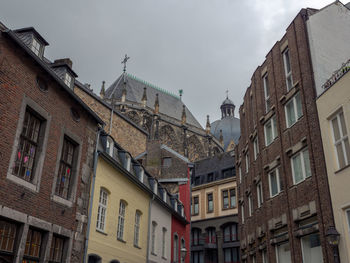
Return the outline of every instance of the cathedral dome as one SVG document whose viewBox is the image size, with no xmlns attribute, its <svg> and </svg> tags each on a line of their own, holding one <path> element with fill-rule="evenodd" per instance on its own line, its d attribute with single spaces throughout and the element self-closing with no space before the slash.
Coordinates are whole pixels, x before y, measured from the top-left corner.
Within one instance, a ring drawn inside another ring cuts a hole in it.
<svg viewBox="0 0 350 263">
<path fill-rule="evenodd" d="M 222 132 L 224 146 L 225 151 L 226 150 L 229 143 L 233 140 L 235 144 L 237 144 L 240 136 L 240 120 L 234 116 L 235 105 L 234 104 L 227 96 L 226 98 L 223 102 L 220 108 L 222 113 L 222 118 L 211 123 L 211 133 L 219 140 L 220 140 L 221 130 Z"/>
</svg>

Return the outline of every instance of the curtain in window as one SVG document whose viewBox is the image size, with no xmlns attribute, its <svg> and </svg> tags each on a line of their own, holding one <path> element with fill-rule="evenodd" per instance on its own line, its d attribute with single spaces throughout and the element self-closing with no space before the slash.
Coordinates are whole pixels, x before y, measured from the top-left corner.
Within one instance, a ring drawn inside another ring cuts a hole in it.
<svg viewBox="0 0 350 263">
<path fill-rule="evenodd" d="M 303 177 L 301 163 L 301 154 L 299 154 L 292 158 L 293 162 L 293 167 L 295 183 L 297 183 L 303 180 Z"/>
<path fill-rule="evenodd" d="M 301 239 L 302 244 L 303 262 L 314 263 L 322 263 L 323 259 L 322 250 L 318 233 L 306 236 Z"/>
</svg>

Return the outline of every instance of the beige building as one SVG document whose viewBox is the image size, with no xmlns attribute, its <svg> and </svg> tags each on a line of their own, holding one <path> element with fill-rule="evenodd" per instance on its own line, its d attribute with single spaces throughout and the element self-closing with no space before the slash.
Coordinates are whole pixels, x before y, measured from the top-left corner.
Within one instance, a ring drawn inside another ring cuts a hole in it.
<svg viewBox="0 0 350 263">
<path fill-rule="evenodd" d="M 335 227 L 340 234 L 339 249 L 340 258 L 341 262 L 350 262 L 350 196 L 349 192 L 350 180 L 350 152 L 349 139 L 348 135 L 350 131 L 350 72 L 350 60 L 345 64 L 322 86 L 324 92 L 319 95 L 317 102 L 317 106 L 319 117 L 322 138 L 327 168 L 328 177 L 335 223 Z"/>
</svg>

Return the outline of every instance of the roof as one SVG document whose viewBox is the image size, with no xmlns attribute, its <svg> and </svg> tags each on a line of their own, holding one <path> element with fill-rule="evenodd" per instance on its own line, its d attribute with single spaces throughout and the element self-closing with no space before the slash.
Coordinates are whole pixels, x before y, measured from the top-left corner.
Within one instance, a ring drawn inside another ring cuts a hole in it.
<svg viewBox="0 0 350 263">
<path fill-rule="evenodd" d="M 180 99 L 180 97 L 156 86 L 142 80 L 132 75 L 125 73 L 126 87 L 126 101 L 135 102 L 141 104 L 141 100 L 143 95 L 144 87 L 148 88 L 147 89 L 147 102 L 146 106 L 154 110 L 154 105 L 157 93 L 159 97 L 159 112 L 163 114 L 181 121 L 182 112 L 184 103 Z M 122 92 L 124 87 L 123 74 L 106 90 L 105 95 L 106 98 L 112 98 L 112 93 L 115 98 L 120 100 L 122 96 Z M 201 129 L 203 129 L 202 127 L 186 106 L 185 107 L 187 124 L 189 124 Z"/>
<path fill-rule="evenodd" d="M 227 98 L 223 101 L 222 105 L 229 104 L 235 105 L 234 104 L 229 98 Z"/>
<path fill-rule="evenodd" d="M 173 155 L 187 163 L 191 163 L 190 162 L 188 158 L 182 155 L 169 147 L 163 144 L 162 144 L 160 148 L 165 150 L 173 154 Z"/>
<path fill-rule="evenodd" d="M 25 27 L 27 28 L 23 28 L 12 31 L 16 33 L 32 32 L 35 36 L 37 38 L 45 45 L 49 45 L 49 43 L 36 31 L 34 27 Z"/>
<path fill-rule="evenodd" d="M 231 168 L 235 166 L 235 161 L 234 163 L 235 158 L 230 152 L 226 152 L 214 156 L 209 158 L 203 159 L 196 162 L 195 163 L 195 175 L 202 175 L 213 172 L 218 171 L 220 171 L 224 169 Z"/>
<path fill-rule="evenodd" d="M 70 97 L 74 100 L 88 112 L 97 122 L 97 123 L 104 124 L 104 123 L 100 117 L 93 111 L 64 83 L 62 79 L 59 78 L 55 72 L 51 69 L 49 65 L 33 53 L 18 37 L 14 31 L 7 29 L 3 31 L 4 35 L 7 36 L 12 40 L 26 52 L 39 66 L 43 69 L 60 85 L 62 89 L 66 91 Z"/>
<path fill-rule="evenodd" d="M 227 116 L 219 120 L 214 121 L 211 125 L 211 132 L 218 140 L 220 137 L 220 130 L 222 130 L 223 137 L 224 141 L 224 149 L 226 149 L 232 138 L 237 145 L 240 135 L 240 121 L 238 118 L 231 116 Z"/>
</svg>

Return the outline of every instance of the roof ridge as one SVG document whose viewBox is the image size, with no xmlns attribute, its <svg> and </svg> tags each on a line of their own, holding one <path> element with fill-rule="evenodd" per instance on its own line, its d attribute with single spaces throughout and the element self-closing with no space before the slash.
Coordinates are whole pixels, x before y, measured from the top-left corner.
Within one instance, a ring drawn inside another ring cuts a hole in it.
<svg viewBox="0 0 350 263">
<path fill-rule="evenodd" d="M 146 81 L 139 78 L 134 75 L 130 74 L 131 73 L 126 73 L 128 77 L 129 77 L 144 84 L 157 90 L 161 92 L 176 98 L 179 99 L 180 99 L 180 97 L 174 93 L 165 89 L 159 87 Z"/>
</svg>

